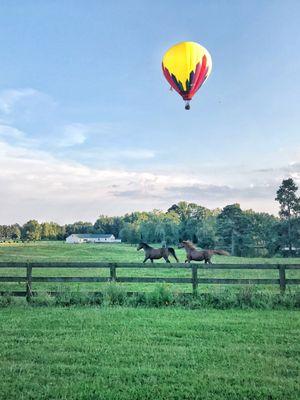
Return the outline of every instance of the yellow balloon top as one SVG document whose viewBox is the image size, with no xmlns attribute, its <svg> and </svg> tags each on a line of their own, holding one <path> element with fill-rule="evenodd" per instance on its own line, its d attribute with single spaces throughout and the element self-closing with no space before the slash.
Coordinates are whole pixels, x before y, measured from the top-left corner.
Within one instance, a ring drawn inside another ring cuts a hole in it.
<svg viewBox="0 0 300 400">
<path fill-rule="evenodd" d="M 162 64 L 164 75 L 174 89 L 186 99 L 190 99 L 208 77 L 212 68 L 212 60 L 208 51 L 202 46 L 195 42 L 188 41 L 177 44 L 171 47 L 164 55 Z"/>
</svg>

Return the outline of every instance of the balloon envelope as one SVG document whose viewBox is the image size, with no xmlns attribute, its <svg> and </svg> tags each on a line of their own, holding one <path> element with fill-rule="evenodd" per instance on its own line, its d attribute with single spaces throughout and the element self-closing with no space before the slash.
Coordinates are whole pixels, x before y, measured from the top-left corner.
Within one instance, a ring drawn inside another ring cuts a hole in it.
<svg viewBox="0 0 300 400">
<path fill-rule="evenodd" d="M 208 77 L 210 74 L 212 67 L 212 61 L 209 52 L 202 46 L 195 42 L 182 42 L 171 47 L 165 54 L 163 58 L 162 65 L 163 72 L 165 77 L 173 89 L 177 91 L 181 95 L 184 100 L 189 101 L 199 89 Z"/>
</svg>

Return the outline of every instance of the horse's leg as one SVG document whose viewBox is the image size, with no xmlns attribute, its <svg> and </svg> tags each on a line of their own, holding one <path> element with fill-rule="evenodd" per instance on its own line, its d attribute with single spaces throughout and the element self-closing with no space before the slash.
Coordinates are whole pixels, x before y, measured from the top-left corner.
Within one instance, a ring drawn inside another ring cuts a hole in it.
<svg viewBox="0 0 300 400">
<path fill-rule="evenodd" d="M 170 259 L 169 261 L 168 257 L 164 257 L 164 258 L 166 262 L 166 263 L 170 263 Z"/>
<path fill-rule="evenodd" d="M 143 262 L 144 264 L 149 258 L 149 256 L 146 256 Z"/>
<path fill-rule="evenodd" d="M 152 264 L 154 262 L 152 258 L 150 259 L 151 261 Z"/>
</svg>

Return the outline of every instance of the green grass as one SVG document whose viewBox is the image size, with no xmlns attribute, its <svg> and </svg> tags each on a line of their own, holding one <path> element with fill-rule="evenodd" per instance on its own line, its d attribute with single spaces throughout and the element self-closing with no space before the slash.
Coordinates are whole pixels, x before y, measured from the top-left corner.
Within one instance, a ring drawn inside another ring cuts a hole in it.
<svg viewBox="0 0 300 400">
<path fill-rule="evenodd" d="M 136 245 L 120 244 L 86 244 L 75 245 L 67 244 L 62 241 L 39 241 L 41 242 L 17 243 L 0 243 L 0 261 L 79 261 L 103 261 L 126 262 L 143 262 L 143 251 L 136 251 Z M 218 263 L 300 263 L 300 258 L 267 258 L 259 257 L 255 258 L 214 256 L 213 262 Z M 180 262 L 184 262 L 185 258 L 185 253 L 184 249 L 178 249 L 174 246 Z M 164 260 L 160 260 L 156 262 L 164 262 Z"/>
<path fill-rule="evenodd" d="M 31 243 L 6 243 L 0 244 L 0 261 L 104 261 L 127 262 L 142 262 L 144 257 L 143 251 L 136 251 L 136 246 L 124 244 L 89 244 L 71 245 L 64 242 L 45 242 Z M 228 278 L 278 278 L 278 271 L 262 270 L 204 270 L 199 272 L 199 276 L 205 277 Z M 163 277 L 191 277 L 191 270 L 168 269 L 117 269 L 118 276 Z M 34 269 L 34 276 L 109 276 L 109 271 L 105 269 Z M 300 263 L 300 258 L 247 258 L 235 257 L 213 256 L 213 263 Z M 68 284 L 75 289 L 79 288 L 83 290 L 101 290 L 105 284 L 97 283 L 87 283 L 75 284 Z M 154 287 L 150 284 L 129 284 L 124 284 L 129 291 L 147 291 Z M 24 290 L 24 283 L 0 283 L 0 290 Z M 50 283 L 34 283 L 33 290 L 57 290 L 60 286 Z M 1 269 L 0 274 L 8 276 L 25 276 L 25 270 Z M 187 292 L 191 292 L 191 284 L 173 285 L 174 289 Z M 300 271 L 287 271 L 287 278 L 300 278 Z M 183 249 L 175 249 L 181 262 L 185 261 L 185 253 Z M 212 290 L 211 284 L 200 287 L 204 291 Z M 278 292 L 278 287 L 273 285 L 265 288 Z M 214 286 L 218 290 L 222 290 L 222 286 Z M 155 263 L 164 263 L 164 259 Z M 231 286 L 232 290 L 236 290 L 236 286 Z M 296 290 L 294 285 L 290 290 Z"/>
<path fill-rule="evenodd" d="M 18 299 L 16 304 L 0 309 L 0 399 L 51 399 L 56 400 L 141 399 L 258 400 L 294 400 L 300 397 L 300 352 L 299 337 L 300 321 L 299 312 L 286 310 L 221 310 L 207 309 L 193 310 L 176 307 L 161 308 L 131 307 L 57 307 L 21 306 L 23 299 Z M 60 242 L 40 242 L 24 244 L 0 244 L 0 261 L 92 261 L 141 262 L 144 254 L 136 251 L 136 247 L 127 245 L 70 245 Z M 108 271 L 91 269 L 58 269 L 33 270 L 35 275 L 46 276 L 91 276 L 108 275 Z M 118 276 L 190 276 L 190 271 L 171 269 L 118 270 Z M 277 271 L 213 271 L 200 271 L 204 276 L 227 277 L 277 277 Z M 214 263 L 300 263 L 300 259 L 251 259 L 231 257 L 214 257 Z M 91 290 L 105 289 L 102 284 L 69 284 L 70 289 Z M 126 285 L 126 290 L 153 290 L 157 285 L 145 284 Z M 0 290 L 24 290 L 24 284 L 1 283 Z M 24 275 L 25 271 L 2 269 L 0 275 Z M 34 289 L 41 291 L 58 288 L 50 284 L 36 284 Z M 200 291 L 223 291 L 222 286 L 200 286 Z M 168 285 L 173 290 L 190 291 L 190 285 Z M 180 260 L 184 261 L 184 251 L 176 250 Z M 151 304 L 155 303 L 155 292 L 149 293 Z M 41 297 L 46 303 L 53 304 L 53 298 Z M 299 277 L 299 271 L 287 272 L 292 276 Z M 270 289 L 277 293 L 279 288 L 274 286 Z M 232 286 L 226 285 L 226 291 L 231 290 Z"/>
<path fill-rule="evenodd" d="M 300 319 L 298 312 L 286 311 L 204 310 L 160 309 L 94 308 L 53 308 L 9 307 L 0 312 L 0 336 L 1 346 L 0 369 L 0 399 L 51 399 L 55 400 L 70 399 L 74 400 L 111 399 L 152 399 L 251 400 L 290 400 L 297 400 L 300 396 L 300 348 L 299 341 Z"/>
</svg>

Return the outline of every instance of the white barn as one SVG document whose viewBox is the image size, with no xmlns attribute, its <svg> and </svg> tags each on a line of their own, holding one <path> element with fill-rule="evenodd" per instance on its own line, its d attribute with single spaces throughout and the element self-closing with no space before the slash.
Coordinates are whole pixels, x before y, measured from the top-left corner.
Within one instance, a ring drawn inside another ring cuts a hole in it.
<svg viewBox="0 0 300 400">
<path fill-rule="evenodd" d="M 72 244 L 87 243 L 120 243 L 122 239 L 116 239 L 114 235 L 112 234 L 70 234 L 66 239 L 66 243 Z"/>
</svg>

